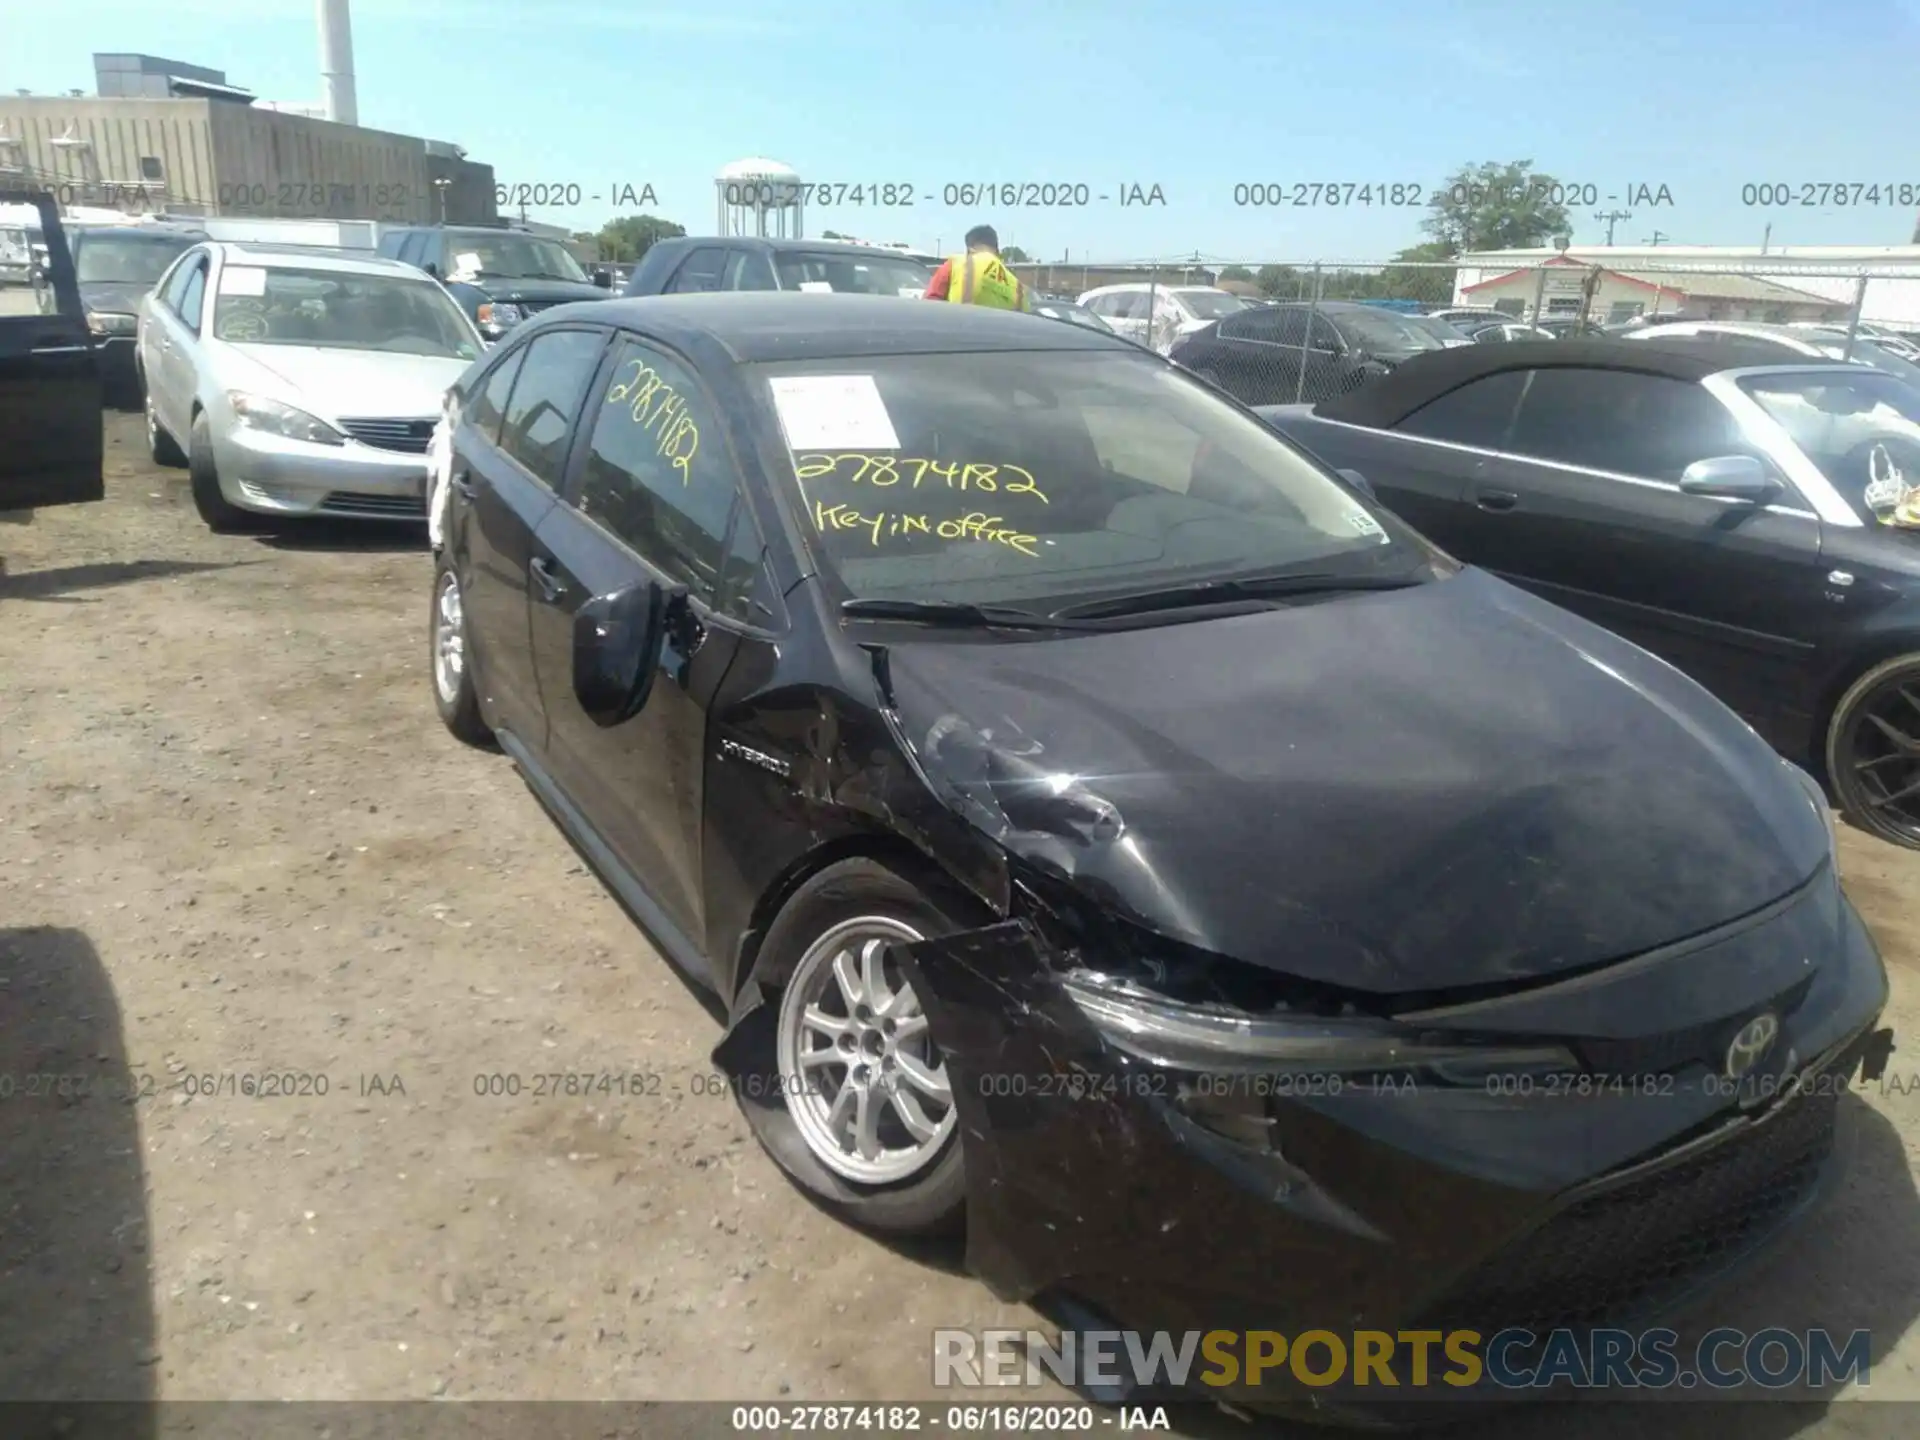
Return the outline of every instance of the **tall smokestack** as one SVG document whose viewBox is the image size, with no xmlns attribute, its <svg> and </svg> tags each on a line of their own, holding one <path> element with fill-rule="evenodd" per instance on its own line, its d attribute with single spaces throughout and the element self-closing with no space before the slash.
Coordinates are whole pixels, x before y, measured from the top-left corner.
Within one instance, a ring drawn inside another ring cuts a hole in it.
<svg viewBox="0 0 1920 1440">
<path fill-rule="evenodd" d="M 358 125 L 348 0 L 318 0 L 321 69 L 324 85 L 326 118 L 343 124 Z"/>
</svg>

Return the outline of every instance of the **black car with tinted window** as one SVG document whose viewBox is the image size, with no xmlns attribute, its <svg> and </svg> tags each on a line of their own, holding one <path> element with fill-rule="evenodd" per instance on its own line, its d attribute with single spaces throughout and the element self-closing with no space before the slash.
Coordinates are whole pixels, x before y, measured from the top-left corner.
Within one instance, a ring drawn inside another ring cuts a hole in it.
<svg viewBox="0 0 1920 1440">
<path fill-rule="evenodd" d="M 1317 400 L 1356 389 L 1415 355 L 1444 348 L 1450 340 L 1422 319 L 1355 302 L 1323 302 L 1317 305 L 1291 303 L 1239 310 L 1175 342 L 1169 357 L 1248 405 Z"/>
<path fill-rule="evenodd" d="M 1461 349 L 1411 362 L 1374 388 L 1326 403 L 1265 409 L 1268 420 L 1330 464 L 1362 472 L 1382 501 L 1440 545 L 1605 626 L 1666 659 L 1712 690 L 1790 759 L 1823 774 L 1846 816 L 1879 837 L 1920 849 L 1920 391 L 1887 371 L 1784 352 L 1779 345 L 1727 335 L 1714 339 L 1522 341 Z"/>
<path fill-rule="evenodd" d="M 75 275 L 73 260 L 54 198 L 44 192 L 0 191 L 0 207 L 31 206 L 38 214 L 37 232 L 48 243 L 43 282 L 51 303 L 28 313 L 0 313 L 0 513 L 100 500 L 104 496 L 101 357 Z M 0 555 L 0 575 L 5 573 L 5 557 Z"/>
<path fill-rule="evenodd" d="M 459 300 L 487 340 L 496 341 L 525 318 L 557 305 L 609 297 L 613 272 L 601 268 L 590 274 L 566 247 L 553 238 L 507 227 L 422 226 L 396 228 L 381 234 L 379 254 L 412 264 L 438 279 Z"/>
<path fill-rule="evenodd" d="M 459 384 L 451 436 L 451 507 L 431 605 L 435 705 L 457 736 L 496 742 L 667 958 L 718 996 L 728 1027 L 715 1052 L 756 1135 L 801 1190 L 863 1224 L 897 1234 L 965 1230 L 971 1264 L 1004 1296 L 1069 1295 L 1081 1316 L 1135 1330 L 1427 1328 L 1581 1325 L 1660 1312 L 1742 1260 L 1813 1202 L 1833 1163 L 1844 1079 L 1885 1063 L 1885 971 L 1836 879 L 1832 833 L 1816 787 L 1694 682 L 1607 632 L 1449 557 L 1242 409 L 1138 345 L 1028 315 L 852 296 L 701 295 L 569 308 L 528 323 Z M 1215 1397 L 1272 1405 L 1279 1380 Z M 1318 1390 L 1322 1416 L 1369 1397 Z"/>
</svg>

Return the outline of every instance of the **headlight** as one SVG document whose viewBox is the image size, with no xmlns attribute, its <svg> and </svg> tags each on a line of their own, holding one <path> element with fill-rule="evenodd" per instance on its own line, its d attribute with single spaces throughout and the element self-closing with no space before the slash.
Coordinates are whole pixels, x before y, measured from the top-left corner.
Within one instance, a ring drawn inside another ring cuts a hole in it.
<svg viewBox="0 0 1920 1440">
<path fill-rule="evenodd" d="M 1837 859 L 1837 829 L 1827 796 L 1817 780 L 1801 767 L 1785 760 L 1781 761 L 1800 785 L 1824 823 L 1829 837 L 1830 857 Z"/>
<path fill-rule="evenodd" d="M 88 329 L 95 335 L 131 335 L 137 330 L 137 319 L 133 314 L 114 312 L 96 312 L 88 311 L 87 316 Z"/>
<path fill-rule="evenodd" d="M 240 392 L 229 392 L 228 399 L 241 427 L 309 443 L 334 446 L 344 445 L 347 438 L 332 426 L 312 415 L 281 402 Z"/>
<path fill-rule="evenodd" d="M 1222 1006 L 1199 1006 L 1176 1001 L 1119 978 L 1084 969 L 1071 971 L 1064 979 L 1065 992 L 1105 1039 L 1122 1052 L 1152 1064 L 1201 1074 L 1301 1072 L 1354 1075 L 1422 1072 L 1443 1083 L 1481 1085 L 1495 1074 L 1557 1074 L 1579 1069 L 1575 1055 L 1561 1046 L 1500 1041 L 1476 1044 L 1445 1037 L 1425 1037 L 1379 1021 L 1311 1016 L 1257 1015 Z"/>
<path fill-rule="evenodd" d="M 519 305 L 511 303 L 484 303 L 477 307 L 477 319 L 480 326 L 500 329 L 516 324 L 523 320 L 524 315 Z"/>
</svg>

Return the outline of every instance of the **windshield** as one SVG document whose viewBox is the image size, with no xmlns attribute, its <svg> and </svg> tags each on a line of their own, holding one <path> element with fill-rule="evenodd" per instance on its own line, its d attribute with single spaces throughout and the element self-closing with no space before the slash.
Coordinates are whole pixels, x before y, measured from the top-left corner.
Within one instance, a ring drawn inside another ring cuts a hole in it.
<svg viewBox="0 0 1920 1440">
<path fill-rule="evenodd" d="M 1464 341 L 1468 338 L 1459 328 L 1438 317 L 1423 315 L 1402 315 L 1401 319 L 1442 343 Z"/>
<path fill-rule="evenodd" d="M 546 279 L 590 284 L 589 278 L 574 257 L 555 241 L 513 232 L 462 233 L 447 235 L 447 249 L 452 258 L 449 278 L 481 276 L 516 279 Z"/>
<path fill-rule="evenodd" d="M 447 291 L 431 281 L 406 277 L 229 265 L 222 273 L 213 324 L 214 338 L 233 343 L 339 348 L 471 360 L 482 354 L 481 341 Z"/>
<path fill-rule="evenodd" d="M 1779 423 L 1865 522 L 1920 528 L 1920 390 L 1883 373 L 1815 372 L 1752 376 L 1741 381 L 1742 388 Z"/>
<path fill-rule="evenodd" d="M 75 238 L 76 281 L 81 284 L 126 283 L 151 287 L 178 256 L 195 242 L 194 238 L 174 235 L 100 234 L 86 233 Z"/>
<path fill-rule="evenodd" d="M 907 289 L 921 295 L 932 279 L 932 270 L 913 260 L 882 255 L 838 254 L 831 252 L 787 252 L 775 254 L 774 261 L 781 288 L 795 291 L 805 285 L 815 288 L 825 285 L 836 293 L 848 293 L 897 296 Z"/>
<path fill-rule="evenodd" d="M 1361 306 L 1341 311 L 1337 317 L 1339 325 L 1358 339 L 1365 348 L 1377 351 L 1404 352 L 1433 350 L 1443 348 L 1441 338 L 1412 318 L 1387 310 Z"/>
<path fill-rule="evenodd" d="M 1409 570 L 1427 561 L 1425 548 L 1392 520 L 1369 509 L 1266 427 L 1172 369 L 1139 354 L 1097 351 L 912 355 L 754 367 L 768 386 L 794 462 L 796 506 L 820 563 L 856 597 L 995 603 L 1072 597 L 1329 562 L 1343 571 Z"/>
<path fill-rule="evenodd" d="M 1177 289 L 1171 292 L 1196 318 L 1204 320 L 1215 320 L 1247 308 L 1244 302 L 1230 293 L 1208 289 Z"/>
</svg>

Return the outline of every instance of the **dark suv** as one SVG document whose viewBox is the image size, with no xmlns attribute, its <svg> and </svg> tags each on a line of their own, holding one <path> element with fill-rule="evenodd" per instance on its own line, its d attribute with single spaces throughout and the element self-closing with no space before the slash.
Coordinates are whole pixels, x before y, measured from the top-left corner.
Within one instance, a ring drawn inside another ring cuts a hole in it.
<svg viewBox="0 0 1920 1440">
<path fill-rule="evenodd" d="M 750 237 L 675 237 L 654 243 L 635 267 L 622 293 L 629 296 L 732 290 L 768 291 L 796 290 L 920 297 L 931 279 L 932 269 L 915 257 L 891 249 L 838 242 Z"/>
<path fill-rule="evenodd" d="M 415 265 L 440 280 L 462 304 L 488 341 L 497 340 L 525 317 L 561 303 L 608 298 L 612 273 L 602 271 L 591 277 L 570 252 L 555 239 L 505 227 L 428 227 L 397 228 L 381 236 L 378 253 Z"/>
</svg>

